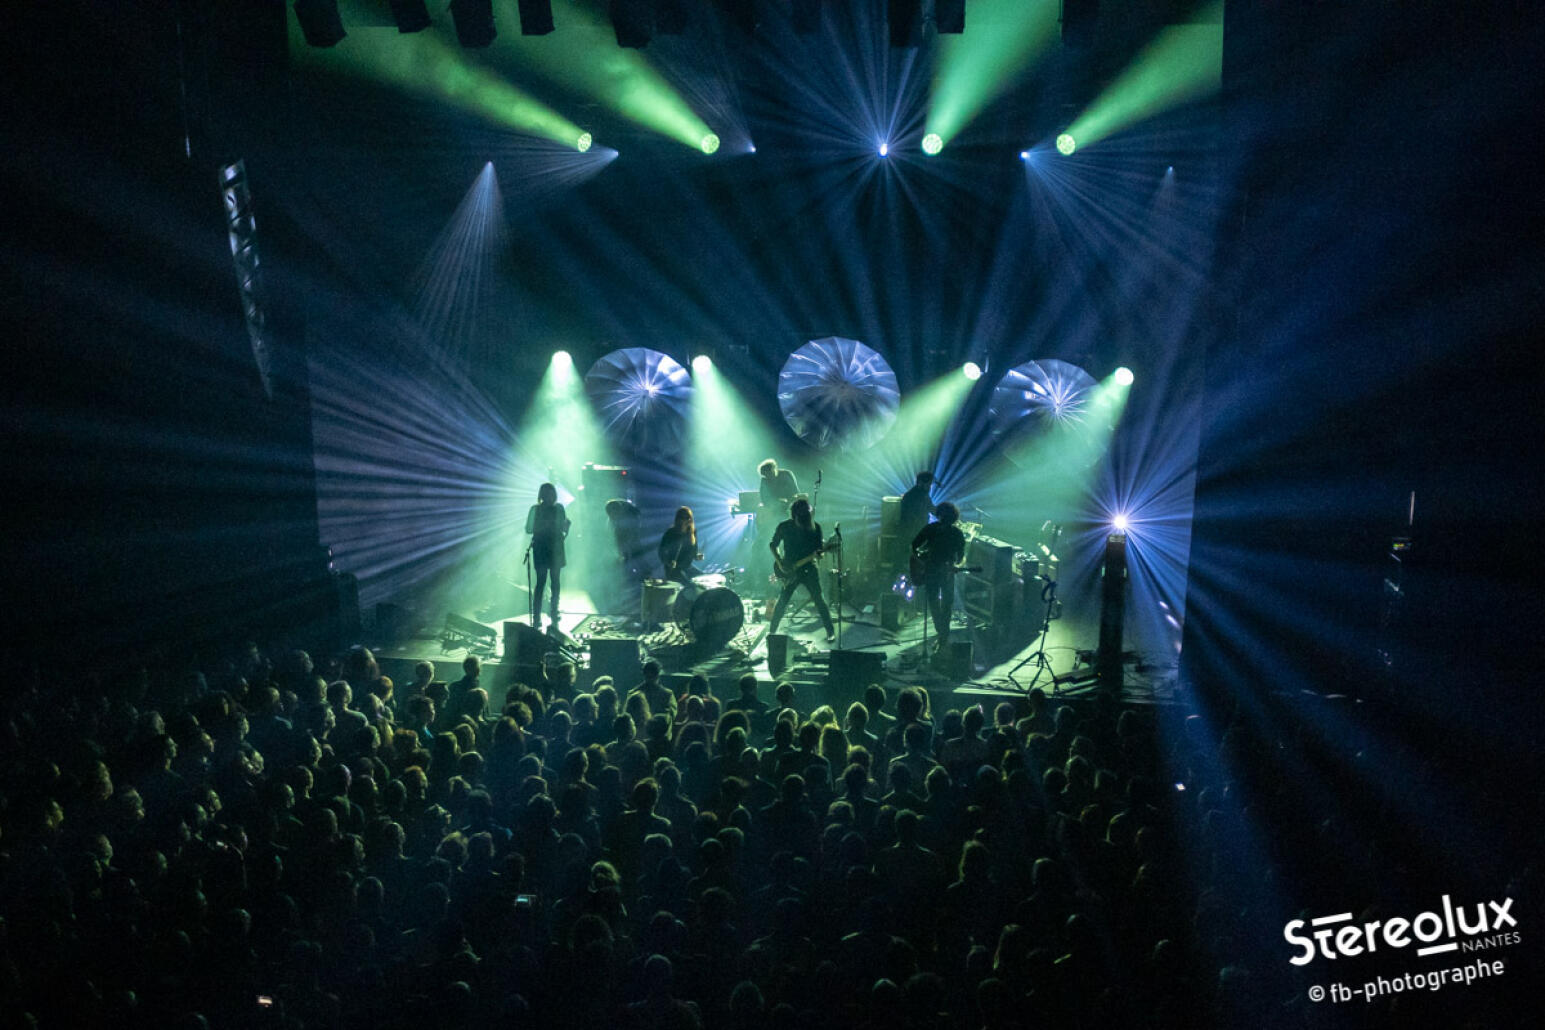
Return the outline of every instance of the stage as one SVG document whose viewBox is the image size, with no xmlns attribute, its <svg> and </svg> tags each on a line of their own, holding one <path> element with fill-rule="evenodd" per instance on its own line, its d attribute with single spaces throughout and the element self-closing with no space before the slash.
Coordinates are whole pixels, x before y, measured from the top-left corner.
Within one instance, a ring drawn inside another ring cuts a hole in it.
<svg viewBox="0 0 1545 1030">
<path fill-rule="evenodd" d="M 474 653 L 483 662 L 483 680 L 496 704 L 512 682 L 541 686 L 555 668 L 554 683 L 566 684 L 564 665 L 573 663 L 574 692 L 586 690 L 597 675 L 611 674 L 622 691 L 638 682 L 638 663 L 651 658 L 660 662 L 673 686 L 681 689 L 695 672 L 708 676 L 715 696 L 734 698 L 740 676 L 754 672 L 761 685 L 760 695 L 770 700 L 774 683 L 785 680 L 795 684 L 803 711 L 824 703 L 841 709 L 860 698 L 867 683 L 882 682 L 893 699 L 899 689 L 916 684 L 928 688 L 936 711 L 1022 697 L 1035 687 L 1054 697 L 1089 698 L 1101 688 L 1093 666 L 1099 635 L 1099 613 L 1069 610 L 1049 623 L 1042 643 L 1040 618 L 1014 628 L 992 627 L 956 602 L 948 648 L 929 661 L 936 644 L 932 623 L 908 600 L 841 605 L 830 603 L 839 638 L 830 644 L 815 610 L 797 596 L 776 637 L 768 635 L 767 604 L 742 600 L 739 626 L 727 640 L 698 640 L 690 619 L 641 624 L 637 612 L 602 614 L 583 591 L 565 592 L 556 633 L 533 631 L 528 613 L 485 608 L 468 617 L 394 608 L 395 620 L 377 618 L 365 635 L 384 673 L 400 684 L 411 680 L 413 663 L 425 659 L 435 664 L 437 680 L 459 679 L 463 659 Z M 1119 698 L 1126 704 L 1166 704 L 1176 697 L 1175 664 L 1127 652 L 1122 656 Z"/>
</svg>

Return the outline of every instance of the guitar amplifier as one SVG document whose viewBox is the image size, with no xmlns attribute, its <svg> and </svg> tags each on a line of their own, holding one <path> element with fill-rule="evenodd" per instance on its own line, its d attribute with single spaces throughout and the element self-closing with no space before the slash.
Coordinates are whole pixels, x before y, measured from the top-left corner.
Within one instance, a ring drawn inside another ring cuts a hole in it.
<svg viewBox="0 0 1545 1030">
<path fill-rule="evenodd" d="M 900 496 L 882 496 L 880 512 L 881 518 L 881 534 L 887 536 L 893 536 L 900 531 Z"/>
<path fill-rule="evenodd" d="M 959 577 L 960 592 L 962 605 L 972 617 L 1002 626 L 1010 625 L 1019 617 L 1023 593 L 1023 582 L 1011 577 L 1004 581 L 996 582 L 984 575 L 965 574 Z"/>
<path fill-rule="evenodd" d="M 1004 583 L 1013 578 L 1013 561 L 1016 548 L 1011 545 L 991 537 L 979 535 L 969 541 L 967 551 L 967 564 L 973 566 L 981 566 L 983 577 L 995 583 Z"/>
</svg>

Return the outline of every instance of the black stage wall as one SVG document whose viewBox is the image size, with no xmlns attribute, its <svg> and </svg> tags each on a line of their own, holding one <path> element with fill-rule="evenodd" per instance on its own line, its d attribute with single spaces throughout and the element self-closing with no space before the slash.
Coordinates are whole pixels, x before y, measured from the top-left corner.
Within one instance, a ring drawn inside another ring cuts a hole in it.
<svg viewBox="0 0 1545 1030">
<path fill-rule="evenodd" d="M 159 637 L 229 633 L 235 619 L 257 632 L 311 619 L 335 605 L 317 540 L 308 395 L 292 269 L 297 236 L 264 198 L 263 141 L 244 135 L 240 95 L 257 104 L 283 98 L 283 5 L 244 4 L 248 20 L 215 39 L 203 4 L 66 4 L 21 5 L 4 33 L 7 107 L 0 163 L 12 225 L 0 238 L 0 310 L 5 336 L 3 484 L 6 501 L 5 567 L 10 586 L 0 626 L 29 644 L 92 640 L 118 647 Z M 271 359 L 269 389 L 261 381 L 238 294 L 216 168 L 237 156 L 248 159 L 268 303 L 266 334 Z M 189 69 L 189 89 L 179 88 L 179 64 Z"/>
</svg>

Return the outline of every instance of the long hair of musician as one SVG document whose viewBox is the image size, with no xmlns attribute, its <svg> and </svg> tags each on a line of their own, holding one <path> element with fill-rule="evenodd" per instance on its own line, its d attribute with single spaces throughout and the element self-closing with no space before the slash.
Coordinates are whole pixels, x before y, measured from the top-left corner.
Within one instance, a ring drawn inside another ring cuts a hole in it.
<svg viewBox="0 0 1545 1030">
<path fill-rule="evenodd" d="M 681 506 L 676 510 L 674 521 L 674 528 L 679 531 L 688 532 L 691 543 L 695 546 L 697 542 L 693 512 L 688 506 Z"/>
</svg>

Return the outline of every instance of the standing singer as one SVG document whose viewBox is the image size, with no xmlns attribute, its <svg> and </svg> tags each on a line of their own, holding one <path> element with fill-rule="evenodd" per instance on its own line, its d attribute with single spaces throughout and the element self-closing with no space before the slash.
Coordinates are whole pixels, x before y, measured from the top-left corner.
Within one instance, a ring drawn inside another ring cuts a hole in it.
<svg viewBox="0 0 1545 1030">
<path fill-rule="evenodd" d="M 556 488 L 552 483 L 544 483 L 539 487 L 537 503 L 529 509 L 526 524 L 526 533 L 531 537 L 529 552 L 536 572 L 535 587 L 532 595 L 531 620 L 533 627 L 540 628 L 541 601 L 547 580 L 551 578 L 550 617 L 552 628 L 557 628 L 560 600 L 560 571 L 566 563 L 564 540 L 569 531 L 570 524 L 562 504 L 558 503 Z"/>
</svg>

